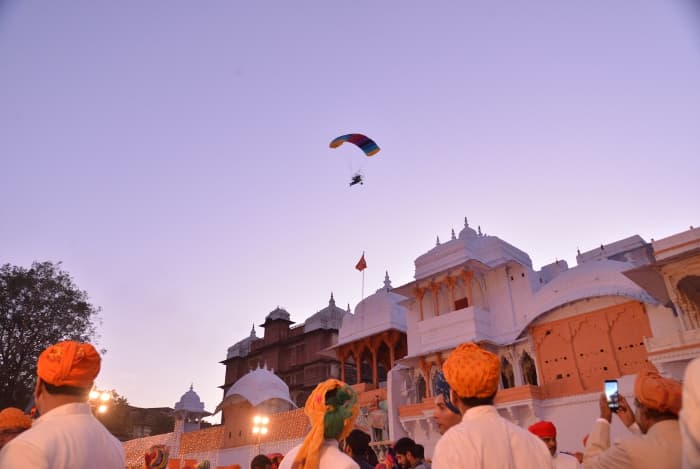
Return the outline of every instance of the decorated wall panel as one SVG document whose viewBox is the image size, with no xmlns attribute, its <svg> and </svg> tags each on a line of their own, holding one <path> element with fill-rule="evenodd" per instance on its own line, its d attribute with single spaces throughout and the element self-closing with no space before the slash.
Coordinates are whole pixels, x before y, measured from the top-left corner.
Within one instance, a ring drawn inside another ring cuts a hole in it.
<svg viewBox="0 0 700 469">
<path fill-rule="evenodd" d="M 644 337 L 652 336 L 646 311 L 641 303 L 631 301 L 568 318 L 532 326 L 531 333 L 535 346 L 538 366 L 542 380 L 541 386 L 548 397 L 555 397 L 599 391 L 605 379 L 615 379 L 622 375 L 635 373 L 643 367 L 647 360 L 647 352 L 644 346 Z"/>
</svg>

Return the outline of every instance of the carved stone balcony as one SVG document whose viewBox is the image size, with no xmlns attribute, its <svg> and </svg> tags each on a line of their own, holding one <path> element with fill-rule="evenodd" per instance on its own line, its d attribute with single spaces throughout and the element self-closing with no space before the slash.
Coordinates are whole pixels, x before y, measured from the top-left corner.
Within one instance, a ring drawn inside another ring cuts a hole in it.
<svg viewBox="0 0 700 469">
<path fill-rule="evenodd" d="M 477 341 L 492 338 L 490 315 L 489 311 L 473 306 L 430 317 L 416 323 L 416 328 L 414 333 L 409 332 L 408 341 L 408 356 L 414 356 L 424 355 L 434 351 L 447 349 L 468 341 Z"/>
</svg>

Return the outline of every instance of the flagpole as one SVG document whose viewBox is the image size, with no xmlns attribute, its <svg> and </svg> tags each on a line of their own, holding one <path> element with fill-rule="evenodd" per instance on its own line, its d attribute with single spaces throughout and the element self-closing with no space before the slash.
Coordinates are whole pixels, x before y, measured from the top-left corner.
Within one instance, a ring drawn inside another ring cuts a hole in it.
<svg viewBox="0 0 700 469">
<path fill-rule="evenodd" d="M 361 298 L 363 301 L 364 297 L 364 289 L 365 277 L 364 270 L 366 269 L 363 269 L 362 272 L 362 285 Z"/>
</svg>

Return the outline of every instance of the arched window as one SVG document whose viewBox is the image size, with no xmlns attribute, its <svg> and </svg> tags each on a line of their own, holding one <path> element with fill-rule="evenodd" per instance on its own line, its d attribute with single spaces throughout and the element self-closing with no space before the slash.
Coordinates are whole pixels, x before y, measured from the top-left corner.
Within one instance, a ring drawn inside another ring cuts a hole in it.
<svg viewBox="0 0 700 469">
<path fill-rule="evenodd" d="M 503 389 L 511 388 L 515 386 L 514 372 L 511 363 L 504 357 L 502 357 L 501 362 L 501 380 Z"/>
<path fill-rule="evenodd" d="M 530 356 L 527 352 L 524 352 L 520 361 L 523 378 L 526 384 L 529 384 L 534 386 L 538 385 L 536 368 L 534 360 Z"/>
<path fill-rule="evenodd" d="M 417 379 L 416 381 L 417 399 L 417 403 L 419 403 L 423 402 L 423 399 L 427 396 L 426 389 L 426 384 L 425 380 L 421 374 L 419 374 Z"/>
<path fill-rule="evenodd" d="M 387 381 L 387 374 L 390 367 L 390 352 L 388 347 L 383 341 L 379 347 L 377 351 L 377 360 L 378 384 Z"/>
<path fill-rule="evenodd" d="M 691 327 L 696 327 L 700 326 L 700 276 L 694 275 L 689 275 L 680 280 L 677 284 L 677 288 L 681 294 L 681 305 L 689 319 Z"/>
<path fill-rule="evenodd" d="M 357 379 L 356 366 L 355 359 L 351 353 L 346 359 L 344 364 L 345 382 L 350 385 L 357 384 Z"/>
<path fill-rule="evenodd" d="M 372 356 L 370 350 L 366 348 L 362 351 L 361 358 L 361 383 L 373 383 L 372 360 Z"/>
</svg>

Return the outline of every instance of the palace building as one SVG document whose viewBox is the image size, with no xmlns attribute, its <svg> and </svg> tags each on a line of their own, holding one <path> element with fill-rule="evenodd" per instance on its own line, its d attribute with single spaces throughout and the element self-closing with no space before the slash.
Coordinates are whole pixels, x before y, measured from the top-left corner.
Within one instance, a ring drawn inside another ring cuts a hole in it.
<svg viewBox="0 0 700 469">
<path fill-rule="evenodd" d="M 352 384 L 361 397 L 357 426 L 371 435 L 373 448 L 381 457 L 386 445 L 405 435 L 424 445 L 429 458 L 440 435 L 433 419 L 433 378 L 454 347 L 470 340 L 500 356 L 502 371 L 495 405 L 503 416 L 524 427 L 543 419 L 557 424 L 559 449 L 572 452 L 582 450 L 582 441 L 598 416 L 598 401 L 604 379 L 618 379 L 622 394 L 632 396 L 635 374 L 650 361 L 664 374 L 680 380 L 689 361 L 700 354 L 700 229 L 694 228 L 650 243 L 635 235 L 578 254 L 573 268 L 561 260 L 535 270 L 528 254 L 501 239 L 470 228 L 465 219 L 464 229 L 416 258 L 414 280 L 393 288 L 387 273 L 383 287 L 357 304 L 354 311 L 338 309 L 332 296 L 328 305 L 295 328 L 287 311 L 277 308 L 265 317 L 263 339 L 252 333 L 229 348 L 225 360 L 224 398 L 215 411 L 222 411 L 222 424 L 207 429 L 188 431 L 176 422 L 176 432 L 125 442 L 130 467 L 142 467 L 144 446 L 160 441 L 172 447 L 170 468 L 179 468 L 186 461 L 210 460 L 212 467 L 247 467 L 255 453 L 286 452 L 301 441 L 310 427 L 301 407 L 315 384 L 332 376 Z M 270 416 L 270 433 L 252 434 L 251 418 L 260 412 Z M 191 406 L 190 424 L 198 422 L 204 405 Z M 612 438 L 625 435 L 621 423 L 613 421 Z"/>
</svg>

